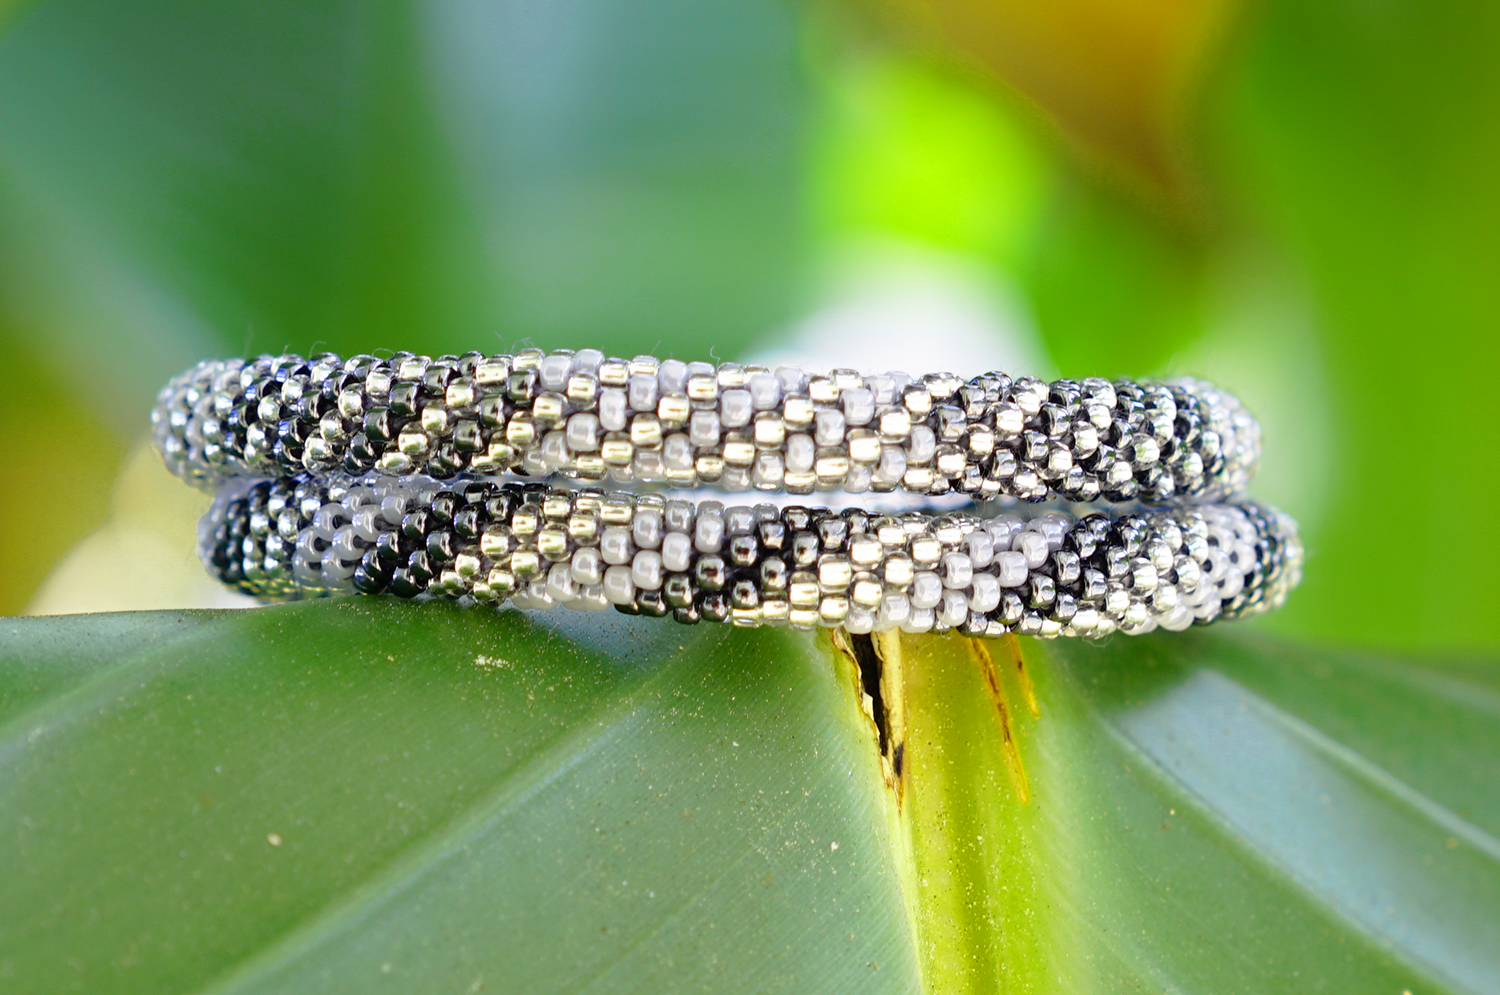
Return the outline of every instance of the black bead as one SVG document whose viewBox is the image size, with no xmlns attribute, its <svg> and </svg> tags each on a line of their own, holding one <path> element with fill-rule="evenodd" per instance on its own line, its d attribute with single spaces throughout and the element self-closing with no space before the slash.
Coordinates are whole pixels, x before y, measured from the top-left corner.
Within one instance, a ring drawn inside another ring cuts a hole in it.
<svg viewBox="0 0 1500 995">
<path fill-rule="evenodd" d="M 695 605 L 691 603 L 685 606 L 674 608 L 672 613 L 675 621 L 681 624 L 696 624 L 703 618 L 700 609 Z"/>
<path fill-rule="evenodd" d="M 1052 555 L 1055 579 L 1059 585 L 1073 585 L 1078 581 L 1081 571 L 1080 558 L 1077 553 L 1063 548 Z"/>
<path fill-rule="evenodd" d="M 372 548 L 365 551 L 360 560 L 360 565 L 372 576 L 380 579 L 382 583 L 388 582 L 394 567 L 393 563 L 382 555 L 378 548 Z"/>
<path fill-rule="evenodd" d="M 1034 571 L 1030 576 L 1026 588 L 1029 606 L 1035 608 L 1043 608 L 1053 604 L 1056 598 L 1056 590 L 1055 583 L 1051 577 Z"/>
<path fill-rule="evenodd" d="M 1079 595 L 1083 600 L 1094 601 L 1103 598 L 1107 590 L 1107 576 L 1102 572 L 1092 568 L 1085 568 L 1082 572 Z"/>
<path fill-rule="evenodd" d="M 822 519 L 818 524 L 817 529 L 824 551 L 832 553 L 842 551 L 849 534 L 849 523 L 842 518 L 830 516 Z"/>
<path fill-rule="evenodd" d="M 379 407 L 368 410 L 364 417 L 364 433 L 372 439 L 388 442 L 395 437 L 396 426 L 390 408 L 384 407 Z"/>
<path fill-rule="evenodd" d="M 720 622 L 726 621 L 730 616 L 730 607 L 728 598 L 722 592 L 708 592 L 700 595 L 698 602 L 698 608 L 703 619 L 707 621 Z"/>
<path fill-rule="evenodd" d="M 420 508 L 403 516 L 401 524 L 401 533 L 409 539 L 417 541 L 424 541 L 426 534 L 432 530 L 434 522 L 430 513 L 426 508 Z"/>
<path fill-rule="evenodd" d="M 730 602 L 735 609 L 752 609 L 759 606 L 760 601 L 758 588 L 754 582 L 747 578 L 736 579 L 730 590 Z"/>
<path fill-rule="evenodd" d="M 871 515 L 862 509 L 856 508 L 850 508 L 841 512 L 841 516 L 848 525 L 850 535 L 862 534 L 868 531 Z"/>
<path fill-rule="evenodd" d="M 485 509 L 491 521 L 496 522 L 508 522 L 517 504 L 514 494 L 508 491 L 502 491 L 485 500 Z"/>
<path fill-rule="evenodd" d="M 391 578 L 388 589 L 390 593 L 403 598 L 412 598 L 422 593 L 425 587 L 417 581 L 410 570 L 403 567 L 394 571 Z"/>
<path fill-rule="evenodd" d="M 471 505 L 457 512 L 453 517 L 453 528 L 458 535 L 466 539 L 472 540 L 478 538 L 484 529 L 483 513 L 482 508 Z"/>
<path fill-rule="evenodd" d="M 661 591 L 648 591 L 640 591 L 636 598 L 636 604 L 641 614 L 646 616 L 658 618 L 663 617 L 668 613 L 669 609 Z"/>
<path fill-rule="evenodd" d="M 425 584 L 433 578 L 436 572 L 429 556 L 425 551 L 419 550 L 409 556 L 407 562 L 407 569 L 411 577 L 419 583 Z"/>
<path fill-rule="evenodd" d="M 445 491 L 435 496 L 428 506 L 435 522 L 444 525 L 452 522 L 454 514 L 458 511 L 461 503 L 459 496 L 451 492 Z"/>
<path fill-rule="evenodd" d="M 427 459 L 426 470 L 429 475 L 439 479 L 450 479 L 463 470 L 465 463 L 463 458 L 451 443 L 443 443 L 438 446 Z"/>
<path fill-rule="evenodd" d="M 753 565 L 758 558 L 759 546 L 757 538 L 753 535 L 737 535 L 730 537 L 728 544 L 728 550 L 730 562 L 739 567 L 747 567 Z"/>
<path fill-rule="evenodd" d="M 430 558 L 436 563 L 451 563 L 457 552 L 457 537 L 453 532 L 445 530 L 437 530 L 428 535 L 426 542 L 426 550 Z"/>
<path fill-rule="evenodd" d="M 790 506 L 783 510 L 781 517 L 787 528 L 794 532 L 806 531 L 812 525 L 812 515 L 808 508 L 798 506 Z"/>
<path fill-rule="evenodd" d="M 694 569 L 695 578 L 700 589 L 712 592 L 722 590 L 728 582 L 728 569 L 722 557 L 715 555 L 705 555 L 698 559 Z"/>
<path fill-rule="evenodd" d="M 383 531 L 378 535 L 376 540 L 375 551 L 380 558 L 392 563 L 402 561 L 412 550 L 402 548 L 401 535 L 392 531 Z"/>
<path fill-rule="evenodd" d="M 408 417 L 416 414 L 419 385 L 411 382 L 404 382 L 392 386 L 390 393 L 390 408 L 397 415 Z"/>
<path fill-rule="evenodd" d="M 990 617 L 1010 626 L 1016 625 L 1021 619 L 1024 613 L 1024 606 L 1019 595 L 1013 590 L 1004 590 L 1002 594 L 1000 604 Z"/>
<path fill-rule="evenodd" d="M 782 522 L 773 520 L 761 522 L 758 529 L 760 544 L 767 552 L 779 552 L 785 547 L 787 532 L 786 526 Z"/>
<path fill-rule="evenodd" d="M 1054 621 L 1065 624 L 1073 619 L 1077 609 L 1077 603 L 1073 596 L 1064 592 L 1058 592 L 1052 610 L 1051 617 Z"/>
<path fill-rule="evenodd" d="M 670 574 L 665 579 L 662 590 L 664 598 L 667 604 L 674 608 L 682 608 L 692 604 L 697 593 L 689 576 L 685 574 Z"/>
<path fill-rule="evenodd" d="M 362 564 L 354 570 L 352 581 L 354 589 L 360 593 L 372 595 L 382 593 L 387 585 L 387 581 L 378 574 L 373 573 Z"/>
<path fill-rule="evenodd" d="M 761 563 L 759 572 L 761 589 L 768 593 L 786 591 L 790 571 L 785 560 L 779 557 L 769 557 Z"/>
</svg>

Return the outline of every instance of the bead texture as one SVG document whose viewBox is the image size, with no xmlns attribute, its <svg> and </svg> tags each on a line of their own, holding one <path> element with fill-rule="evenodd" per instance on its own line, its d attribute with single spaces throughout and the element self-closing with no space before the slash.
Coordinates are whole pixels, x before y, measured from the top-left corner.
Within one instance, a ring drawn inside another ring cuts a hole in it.
<svg viewBox="0 0 1500 995">
<path fill-rule="evenodd" d="M 1016 506 L 986 518 L 967 513 L 879 515 L 864 511 L 671 500 L 661 495 L 564 488 L 544 484 L 372 474 L 238 479 L 223 487 L 200 527 L 200 556 L 222 582 L 266 600 L 361 593 L 540 609 L 559 607 L 673 617 L 679 622 L 724 621 L 743 626 L 844 627 L 854 632 L 959 630 L 973 635 L 1104 636 L 1113 632 L 1140 633 L 1256 614 L 1280 605 L 1299 578 L 1302 553 L 1293 522 L 1274 509 L 1249 501 L 1082 515 Z"/>
<path fill-rule="evenodd" d="M 528 350 L 509 355 L 280 356 L 206 361 L 165 386 L 152 415 L 156 442 L 172 472 L 209 491 L 236 477 L 422 474 L 439 480 L 515 473 L 621 484 L 664 483 L 678 487 L 714 486 L 726 491 L 883 492 L 1081 502 L 1221 502 L 1243 493 L 1260 454 L 1259 426 L 1234 397 L 1200 380 L 1142 383 L 1096 379 L 1045 381 L 990 372 L 967 380 L 951 374 L 864 376 L 847 369 L 817 375 L 797 369 L 604 357 L 598 350 L 544 352 Z"/>
</svg>

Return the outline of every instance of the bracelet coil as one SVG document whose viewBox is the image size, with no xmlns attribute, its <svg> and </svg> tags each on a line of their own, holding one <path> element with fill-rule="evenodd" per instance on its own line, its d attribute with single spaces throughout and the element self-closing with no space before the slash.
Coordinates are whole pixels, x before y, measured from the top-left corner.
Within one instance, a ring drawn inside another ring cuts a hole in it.
<svg viewBox="0 0 1500 995">
<path fill-rule="evenodd" d="M 1245 617 L 1278 607 L 1299 580 L 1302 554 L 1294 522 L 1273 508 L 1241 497 L 1261 452 L 1259 426 L 1235 398 L 1205 382 L 1045 381 L 1005 376 L 806 374 L 801 370 L 529 350 L 503 356 L 275 356 L 202 362 L 163 388 L 153 418 L 155 440 L 172 472 L 217 496 L 200 526 L 200 558 L 222 582 L 266 601 L 365 593 L 535 609 L 563 607 L 742 625 L 839 626 L 855 633 L 890 630 L 1098 637 Z M 962 510 L 899 512 L 723 502 L 620 489 L 641 484 L 803 494 L 834 491 L 967 496 Z M 497 479 L 504 475 L 572 478 L 571 486 Z M 1107 512 L 1079 506 L 1100 500 L 1121 505 Z"/>
<path fill-rule="evenodd" d="M 1236 399 L 1205 382 L 1138 383 L 1097 379 L 1046 381 L 991 373 L 965 380 L 951 374 L 863 376 L 847 369 L 813 377 L 796 368 L 606 358 L 596 350 L 546 354 L 531 349 L 514 355 L 457 357 L 281 356 L 203 362 L 163 389 L 153 418 L 157 444 L 174 473 L 210 491 L 231 477 L 344 473 L 422 474 L 442 479 L 516 472 L 622 484 L 661 483 L 687 488 L 709 485 L 728 491 L 959 493 L 980 501 L 1009 496 L 1026 501 L 1217 501 L 1243 493 L 1260 455 L 1259 426 Z"/>
</svg>

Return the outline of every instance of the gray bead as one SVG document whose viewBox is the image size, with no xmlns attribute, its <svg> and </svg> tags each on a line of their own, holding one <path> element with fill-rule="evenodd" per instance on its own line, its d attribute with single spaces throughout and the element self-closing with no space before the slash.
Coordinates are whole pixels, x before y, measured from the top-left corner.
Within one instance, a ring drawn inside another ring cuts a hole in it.
<svg viewBox="0 0 1500 995">
<path fill-rule="evenodd" d="M 609 567 L 605 572 L 603 580 L 604 594 L 610 603 L 618 605 L 628 605 L 633 602 L 635 594 L 635 586 L 632 579 L 632 570 L 630 566 L 617 565 Z"/>
<path fill-rule="evenodd" d="M 751 376 L 749 382 L 749 388 L 752 404 L 755 410 L 760 411 L 776 409 L 779 404 L 781 397 L 781 390 L 780 383 L 774 375 L 769 373 L 756 373 Z"/>
<path fill-rule="evenodd" d="M 574 580 L 581 585 L 590 585 L 597 584 L 602 582 L 605 565 L 598 549 L 585 547 L 576 550 L 571 559 L 571 569 Z"/>
<path fill-rule="evenodd" d="M 656 549 L 660 544 L 663 534 L 661 509 L 652 508 L 637 508 L 632 523 L 632 539 L 638 548 L 644 550 Z"/>
<path fill-rule="evenodd" d="M 738 428 L 748 425 L 753 414 L 750 391 L 737 388 L 723 391 L 720 397 L 721 422 L 725 427 Z"/>
<path fill-rule="evenodd" d="M 666 394 L 680 394 L 685 392 L 688 374 L 688 365 L 680 360 L 670 359 L 661 362 L 657 375 L 660 392 Z"/>
<path fill-rule="evenodd" d="M 565 388 L 568 377 L 572 369 L 573 358 L 570 354 L 553 353 L 544 358 L 538 370 L 538 379 L 544 390 L 556 392 L 561 391 Z"/>
<path fill-rule="evenodd" d="M 605 563 L 616 565 L 628 563 L 635 552 L 631 531 L 627 526 L 611 526 L 602 532 L 599 545 L 600 554 Z"/>
<path fill-rule="evenodd" d="M 650 412 L 656 410 L 658 395 L 658 384 L 657 375 L 635 374 L 630 377 L 628 388 L 628 398 L 630 407 L 634 410 L 640 412 Z"/>
<path fill-rule="evenodd" d="M 753 508 L 741 505 L 727 508 L 724 518 L 727 534 L 731 536 L 751 534 L 755 530 L 756 518 Z"/>
<path fill-rule="evenodd" d="M 661 587 L 663 576 L 661 554 L 653 550 L 641 550 L 635 554 L 631 566 L 631 580 L 635 587 L 644 590 L 657 590 Z"/>
<path fill-rule="evenodd" d="M 605 388 L 600 391 L 598 406 L 598 415 L 601 427 L 607 431 L 624 431 L 629 423 L 629 410 L 626 391 L 619 388 Z"/>
<path fill-rule="evenodd" d="M 691 532 L 694 519 L 695 507 L 692 501 L 679 499 L 666 502 L 663 509 L 663 520 L 664 526 L 668 531 Z"/>
<path fill-rule="evenodd" d="M 823 409 L 816 412 L 814 424 L 814 441 L 820 446 L 832 447 L 841 445 L 844 441 L 845 423 L 844 415 L 840 411 L 831 409 Z"/>
<path fill-rule="evenodd" d="M 841 396 L 844 418 L 849 425 L 860 426 L 866 425 L 873 419 L 875 411 L 875 394 L 867 388 L 857 388 L 844 391 Z"/>
<path fill-rule="evenodd" d="M 915 576 L 909 594 L 911 604 L 913 608 L 933 608 L 941 601 L 943 586 L 939 577 L 935 572 L 927 571 L 918 571 Z"/>
<path fill-rule="evenodd" d="M 689 570 L 692 564 L 693 538 L 685 532 L 672 531 L 664 535 L 661 546 L 661 559 L 663 568 L 669 571 L 682 572 Z"/>
</svg>

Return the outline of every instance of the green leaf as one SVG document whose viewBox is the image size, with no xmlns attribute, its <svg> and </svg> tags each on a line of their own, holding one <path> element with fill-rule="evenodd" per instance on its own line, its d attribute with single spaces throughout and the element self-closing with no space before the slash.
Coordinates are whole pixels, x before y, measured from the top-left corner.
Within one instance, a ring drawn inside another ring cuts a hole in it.
<svg viewBox="0 0 1500 995">
<path fill-rule="evenodd" d="M 249 612 L 190 612 L 9 620 L 0 631 L 0 972 L 7 991 L 365 991 L 383 982 L 400 989 L 539 991 L 892 991 L 1033 992 L 1494 991 L 1500 971 L 1500 677 L 1490 661 L 1420 664 L 1287 647 L 1242 632 L 1022 645 L 1035 716 L 1008 642 L 910 636 L 840 647 L 800 634 L 673 626 L 612 616 L 559 619 L 374 601 L 304 603 Z"/>
<path fill-rule="evenodd" d="M 304 3 L 270 0 L 150 4 L 57 0 L 27 12 L 0 40 L 0 245 L 26 261 L 24 297 L 73 344 L 63 361 L 105 355 L 109 370 L 144 371 L 133 385 L 140 414 L 161 381 L 206 352 L 502 349 L 529 338 L 545 346 L 595 346 L 628 356 L 655 348 L 691 357 L 738 350 L 789 315 L 798 275 L 801 210 L 800 92 L 795 24 L 783 6 L 750 0 L 705 6 L 676 0 L 589 0 L 577 9 L 519 3 Z M 120 336 L 120 310 L 137 312 Z"/>
<path fill-rule="evenodd" d="M 882 783 L 846 681 L 804 637 L 605 621 L 574 640 L 521 617 L 383 602 L 303 604 L 254 612 L 143 614 L 11 621 L 6 628 L 0 708 L 0 810 L 7 845 L 0 849 L 0 975 L 7 991 L 366 991 L 384 980 L 403 990 L 521 991 L 661 989 L 909 992 L 914 968 L 894 875 L 884 856 Z"/>
<path fill-rule="evenodd" d="M 1280 624 L 1341 639 L 1432 647 L 1500 644 L 1500 578 L 1490 566 L 1500 552 L 1500 533 L 1487 528 L 1455 543 L 1449 521 L 1455 487 L 1470 498 L 1464 513 L 1488 519 L 1500 508 L 1500 464 L 1472 456 L 1493 448 L 1492 386 L 1500 374 L 1500 341 L 1493 324 L 1500 302 L 1500 245 L 1494 237 L 1500 212 L 1500 8 L 1452 0 L 1433 3 L 1325 4 L 1278 0 L 1266 5 L 1243 49 L 1243 60 L 1224 89 L 1219 126 L 1238 193 L 1305 270 L 1319 313 L 1337 431 L 1336 470 L 1330 517 L 1317 536 L 1318 566 Z M 1445 467 L 1468 467 L 1453 486 L 1403 487 L 1403 513 L 1411 518 L 1409 570 L 1426 581 L 1413 585 L 1370 583 L 1389 568 L 1372 536 L 1389 522 L 1392 471 L 1410 453 L 1442 477 Z M 1435 432 L 1422 415 L 1431 402 L 1434 397 L 1446 428 Z M 1438 579 L 1468 577 L 1456 585 Z"/>
</svg>

